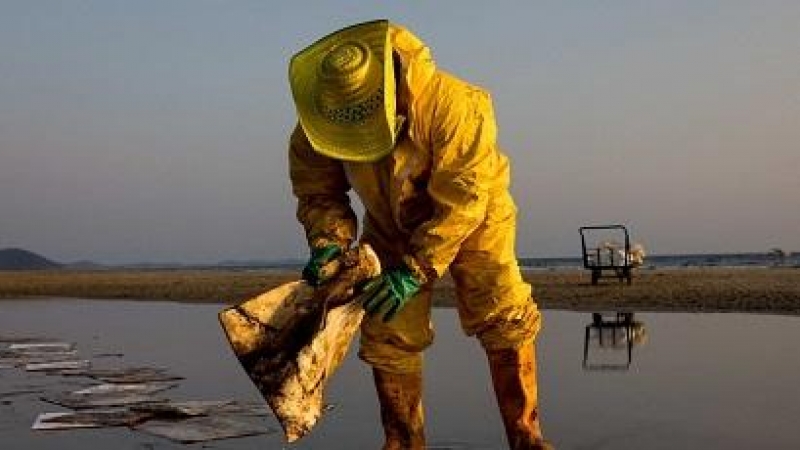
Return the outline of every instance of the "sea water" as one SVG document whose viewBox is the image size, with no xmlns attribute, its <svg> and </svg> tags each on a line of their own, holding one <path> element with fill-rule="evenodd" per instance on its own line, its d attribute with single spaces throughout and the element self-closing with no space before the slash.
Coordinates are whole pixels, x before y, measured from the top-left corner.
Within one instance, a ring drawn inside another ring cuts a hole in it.
<svg viewBox="0 0 800 450">
<path fill-rule="evenodd" d="M 656 255 L 646 255 L 642 269 L 696 267 L 800 267 L 800 251 L 786 255 L 782 260 L 769 253 L 727 253 Z M 546 269 L 583 268 L 583 262 L 581 257 L 547 258 L 523 257 L 519 259 L 520 267 L 531 269 Z"/>
</svg>

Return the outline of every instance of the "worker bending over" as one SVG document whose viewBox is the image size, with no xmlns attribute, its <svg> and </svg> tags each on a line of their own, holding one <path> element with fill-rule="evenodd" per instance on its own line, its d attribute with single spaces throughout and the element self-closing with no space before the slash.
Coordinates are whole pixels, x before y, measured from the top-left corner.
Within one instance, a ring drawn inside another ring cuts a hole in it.
<svg viewBox="0 0 800 450">
<path fill-rule="evenodd" d="M 427 45 L 406 29 L 383 20 L 358 24 L 329 34 L 293 56 L 288 72 L 299 122 L 291 136 L 289 150 L 290 178 L 297 201 L 297 216 L 304 227 L 312 256 L 302 274 L 312 284 L 322 283 L 319 268 L 351 246 L 357 237 L 357 220 L 349 202 L 348 191 L 355 190 L 365 208 L 361 241 L 370 244 L 379 255 L 384 271 L 364 287 L 364 306 L 369 314 L 362 324 L 359 357 L 372 366 L 385 434 L 384 449 L 425 449 L 422 400 L 422 351 L 433 342 L 434 334 L 430 318 L 433 283 L 449 269 L 454 281 L 460 322 L 465 334 L 478 337 L 488 357 L 493 385 L 511 449 L 552 449 L 543 439 L 539 421 L 534 341 L 542 320 L 528 284 L 522 279 L 514 249 L 516 208 L 509 191 L 509 162 L 497 145 L 495 118 L 489 93 L 436 68 Z"/>
</svg>

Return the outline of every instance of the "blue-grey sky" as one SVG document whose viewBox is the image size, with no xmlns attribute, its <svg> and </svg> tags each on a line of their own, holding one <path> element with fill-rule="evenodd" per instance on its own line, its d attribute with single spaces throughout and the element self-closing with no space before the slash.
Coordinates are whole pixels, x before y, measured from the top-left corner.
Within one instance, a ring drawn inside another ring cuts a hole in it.
<svg viewBox="0 0 800 450">
<path fill-rule="evenodd" d="M 286 140 L 295 119 L 286 76 L 288 57 L 323 34 L 364 19 L 387 18 L 408 27 L 429 44 L 440 67 L 492 91 L 502 146 L 513 162 L 513 189 L 519 208 L 518 253 L 522 256 L 574 256 L 580 252 L 580 225 L 624 222 L 651 253 L 766 251 L 773 247 L 800 251 L 800 3 L 795 0 L 547 1 L 470 1 L 392 2 L 390 6 L 356 1 L 84 0 L 1 0 L 0 5 L 0 247 L 25 247 L 60 261 L 88 259 L 112 263 L 140 261 L 204 263 L 227 259 L 304 258 L 306 249 L 287 178 Z"/>
</svg>

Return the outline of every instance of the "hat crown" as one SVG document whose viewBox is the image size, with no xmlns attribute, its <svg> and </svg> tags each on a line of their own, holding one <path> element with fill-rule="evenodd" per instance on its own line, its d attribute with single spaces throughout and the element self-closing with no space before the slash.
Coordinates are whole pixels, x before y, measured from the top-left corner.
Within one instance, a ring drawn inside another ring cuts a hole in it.
<svg viewBox="0 0 800 450">
<path fill-rule="evenodd" d="M 332 122 L 345 123 L 360 123 L 380 108 L 383 100 L 383 67 L 366 44 L 358 41 L 348 41 L 334 47 L 325 56 L 320 63 L 318 70 L 318 85 L 317 103 L 322 113 Z"/>
<path fill-rule="evenodd" d="M 362 43 L 355 41 L 350 41 L 335 47 L 328 52 L 323 59 L 320 65 L 320 77 L 330 83 L 339 84 L 343 87 L 363 79 L 366 74 L 370 60 L 371 53 L 367 47 Z"/>
<path fill-rule="evenodd" d="M 398 126 L 396 112 L 390 25 L 387 20 L 377 20 L 353 25 L 328 34 L 293 56 L 289 66 L 289 79 L 300 124 L 314 151 L 325 156 L 346 161 L 374 162 L 391 152 L 395 145 Z"/>
</svg>

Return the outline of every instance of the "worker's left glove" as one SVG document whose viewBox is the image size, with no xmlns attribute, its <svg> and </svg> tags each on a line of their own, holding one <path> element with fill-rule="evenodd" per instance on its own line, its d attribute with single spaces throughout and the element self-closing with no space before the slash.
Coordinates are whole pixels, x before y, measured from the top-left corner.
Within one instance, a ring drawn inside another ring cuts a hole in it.
<svg viewBox="0 0 800 450">
<path fill-rule="evenodd" d="M 405 265 L 397 268 L 387 269 L 380 275 L 370 280 L 363 286 L 361 298 L 363 302 L 363 307 L 370 316 L 384 309 L 383 321 L 388 322 L 395 316 L 420 289 L 421 284 Z"/>
</svg>

